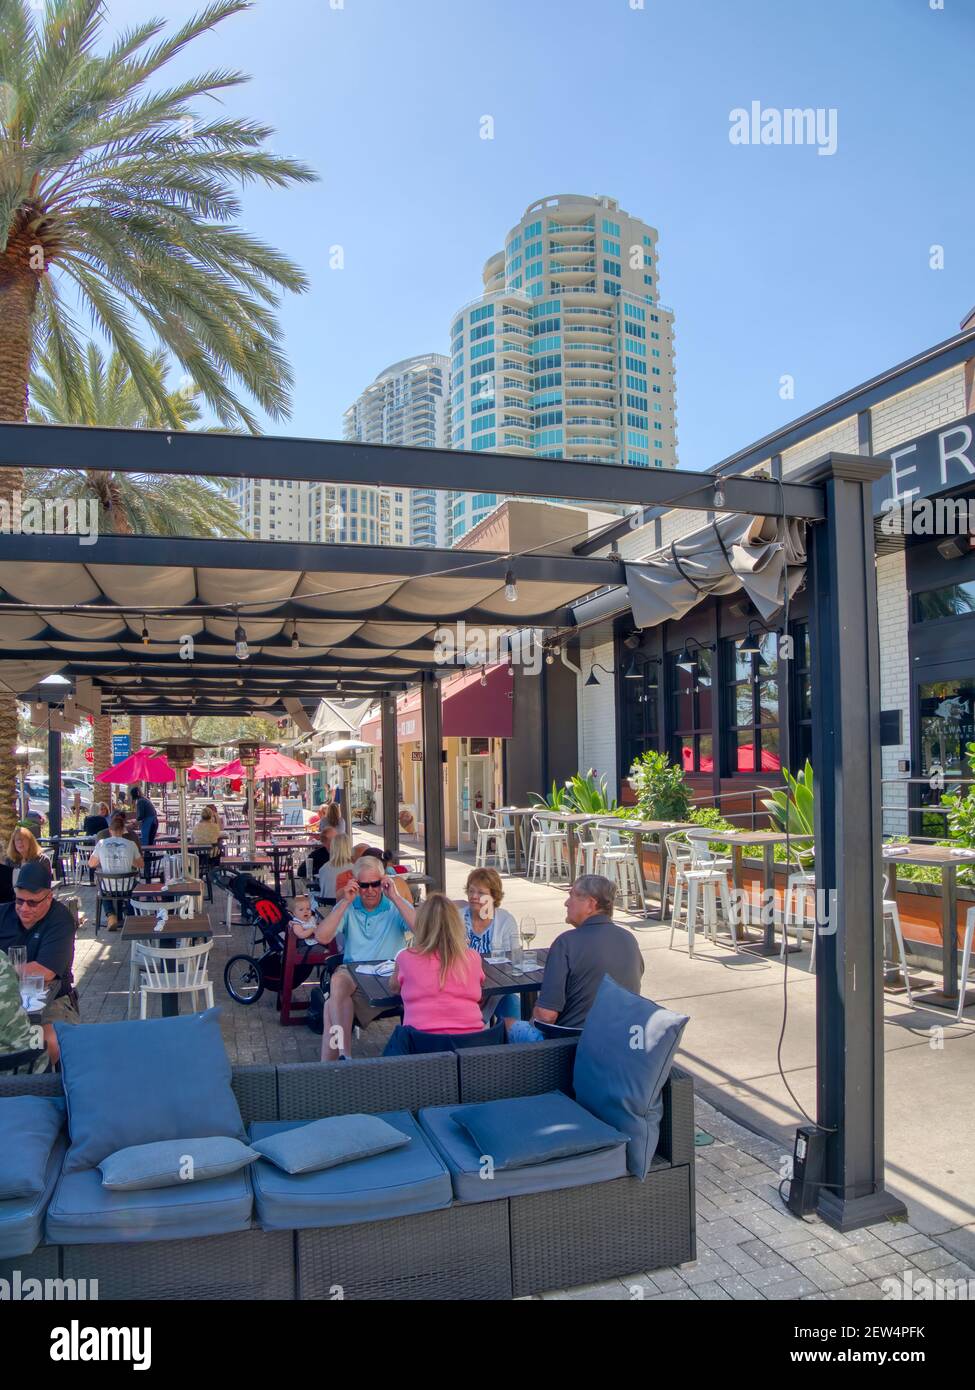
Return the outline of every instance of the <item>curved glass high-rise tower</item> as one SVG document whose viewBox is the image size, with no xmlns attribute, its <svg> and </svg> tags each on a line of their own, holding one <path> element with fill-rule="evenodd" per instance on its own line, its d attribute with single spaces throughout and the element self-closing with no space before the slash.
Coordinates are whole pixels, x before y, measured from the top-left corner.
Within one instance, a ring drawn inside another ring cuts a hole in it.
<svg viewBox="0 0 975 1390">
<path fill-rule="evenodd" d="M 451 332 L 451 447 L 649 467 L 676 467 L 676 439 L 672 311 L 658 303 L 657 230 L 624 212 L 614 198 L 561 195 L 534 202 L 507 237 L 504 250 L 489 258 L 483 270 L 484 293 L 455 314 Z M 485 517 L 499 502 L 499 495 L 456 492 L 450 498 L 449 539 L 453 543 Z"/>
</svg>

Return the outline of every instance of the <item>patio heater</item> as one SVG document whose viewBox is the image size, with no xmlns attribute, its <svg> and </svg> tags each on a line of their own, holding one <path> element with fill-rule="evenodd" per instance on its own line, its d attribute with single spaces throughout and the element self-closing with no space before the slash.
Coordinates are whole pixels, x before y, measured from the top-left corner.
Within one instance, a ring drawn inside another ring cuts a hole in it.
<svg viewBox="0 0 975 1390">
<path fill-rule="evenodd" d="M 181 861 L 185 867 L 188 850 L 187 827 L 187 804 L 186 800 L 187 772 L 194 760 L 196 749 L 200 746 L 191 740 L 175 740 L 166 742 L 163 750 L 167 761 L 176 774 L 179 811 Z"/>
<path fill-rule="evenodd" d="M 352 811 L 349 799 L 351 786 L 351 770 L 354 766 L 358 752 L 371 748 L 369 744 L 353 739 L 340 739 L 325 745 L 322 752 L 333 756 L 339 767 L 341 777 L 342 797 L 342 810 L 348 833 L 351 834 L 352 820 Z"/>
<path fill-rule="evenodd" d="M 248 835 L 248 856 L 253 860 L 256 855 L 256 829 L 255 825 L 256 807 L 255 772 L 262 744 L 256 740 L 242 740 L 237 743 L 238 758 L 245 770 L 247 781 Z"/>
</svg>

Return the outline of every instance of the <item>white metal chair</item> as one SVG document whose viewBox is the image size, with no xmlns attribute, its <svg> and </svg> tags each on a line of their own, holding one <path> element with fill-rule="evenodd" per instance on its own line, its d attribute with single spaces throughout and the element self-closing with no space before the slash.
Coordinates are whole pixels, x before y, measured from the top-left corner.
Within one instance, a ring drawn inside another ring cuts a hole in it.
<svg viewBox="0 0 975 1390">
<path fill-rule="evenodd" d="M 171 880 L 190 879 L 199 879 L 199 858 L 195 853 L 189 852 L 184 857 L 180 851 L 166 855 L 163 861 L 163 880 L 167 885 Z"/>
<path fill-rule="evenodd" d="M 700 837 L 689 833 L 686 840 L 690 861 L 676 861 L 676 881 L 669 947 L 673 947 L 674 934 L 681 914 L 683 895 L 686 889 L 686 925 L 689 957 L 693 958 L 698 916 L 700 910 L 702 928 L 709 939 L 717 945 L 718 915 L 719 902 L 736 951 L 738 947 L 738 921 L 732 905 L 728 884 L 726 864 L 708 849 L 706 831 L 702 830 Z"/>
<path fill-rule="evenodd" d="M 535 881 L 541 876 L 544 882 L 549 883 L 567 876 L 567 855 L 564 828 L 556 824 L 555 829 L 549 828 L 553 823 L 534 816 L 530 819 L 532 827 L 527 876 Z"/>
<path fill-rule="evenodd" d="M 594 829 L 595 851 L 595 873 L 603 875 L 615 883 L 619 897 L 628 904 L 637 900 L 642 911 L 647 912 L 642 876 L 634 842 L 623 843 L 619 831 L 603 827 Z"/>
<path fill-rule="evenodd" d="M 193 946 L 166 948 L 141 946 L 140 1018 L 148 1018 L 148 1003 L 151 995 L 174 994 L 191 994 L 195 1005 L 197 995 L 202 996 L 208 1009 L 214 1006 L 213 986 L 208 976 L 207 963 L 213 942 L 206 942 Z"/>
<path fill-rule="evenodd" d="M 488 867 L 488 860 L 493 858 L 498 871 L 510 872 L 507 843 L 507 828 L 498 823 L 493 815 L 483 812 L 473 811 L 472 815 L 476 829 L 475 868 Z"/>
<path fill-rule="evenodd" d="M 133 915 L 156 916 L 159 911 L 165 912 L 168 918 L 175 915 L 185 918 L 192 916 L 193 900 L 188 896 L 178 898 L 170 902 L 147 902 L 134 900 L 131 906 Z M 128 995 L 127 1018 L 133 1018 L 135 1010 L 135 1001 L 141 979 L 143 943 L 133 941 L 131 947 Z"/>
</svg>

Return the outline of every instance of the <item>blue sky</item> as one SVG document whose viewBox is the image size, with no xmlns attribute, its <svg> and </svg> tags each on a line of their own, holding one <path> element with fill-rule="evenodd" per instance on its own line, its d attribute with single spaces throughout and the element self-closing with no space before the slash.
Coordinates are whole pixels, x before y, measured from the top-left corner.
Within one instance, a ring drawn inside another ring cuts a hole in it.
<svg viewBox="0 0 975 1390">
<path fill-rule="evenodd" d="M 966 0 L 846 0 L 667 0 L 456 0 L 337 0 L 258 0 L 254 8 L 194 45 L 182 68 L 237 65 L 254 79 L 225 98 L 227 107 L 275 126 L 274 149 L 306 159 L 322 181 L 293 191 L 247 191 L 245 225 L 295 257 L 311 278 L 311 292 L 283 304 L 282 321 L 295 375 L 293 416 L 277 433 L 340 437 L 342 411 L 381 368 L 412 353 L 446 350 L 453 311 L 480 293 L 482 265 L 531 201 L 558 193 L 608 194 L 659 230 L 660 299 L 675 310 L 679 463 L 684 468 L 704 468 L 784 422 L 952 333 L 975 302 L 975 198 L 971 176 L 971 60 L 975 45 L 975 5 Z M 837 151 L 829 157 L 809 147 L 737 146 L 729 141 L 729 112 L 757 101 L 768 107 L 836 108 Z M 122 27 L 155 10 L 178 22 L 201 7 L 181 0 L 107 0 L 112 26 Z M 944 246 L 944 270 L 929 268 L 930 246 Z M 343 246 L 345 269 L 328 269 L 332 245 Z M 780 399 L 780 377 L 794 377 L 795 399 Z M 495 139 L 480 139 L 479 121 L 493 115 Z"/>
</svg>

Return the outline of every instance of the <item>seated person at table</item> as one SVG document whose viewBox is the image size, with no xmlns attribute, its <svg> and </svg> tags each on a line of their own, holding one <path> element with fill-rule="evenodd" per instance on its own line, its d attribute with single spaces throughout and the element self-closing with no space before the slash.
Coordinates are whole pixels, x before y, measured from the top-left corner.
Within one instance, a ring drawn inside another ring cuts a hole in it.
<svg viewBox="0 0 975 1390">
<path fill-rule="evenodd" d="M 5 952 L 0 950 L 0 1056 L 20 1052 L 37 1046 L 29 1019 L 21 1000 L 19 977 Z"/>
<path fill-rule="evenodd" d="M 347 826 L 339 805 L 333 801 L 321 807 L 318 820 L 319 831 L 331 829 L 338 834 L 348 834 Z"/>
<path fill-rule="evenodd" d="M 566 904 L 566 919 L 573 929 L 558 936 L 549 950 L 537 1003 L 532 1016 L 534 1021 L 582 1029 L 604 976 L 608 974 L 617 984 L 634 994 L 640 995 L 644 963 L 636 940 L 632 933 L 611 921 L 616 888 L 608 878 L 593 874 L 580 876 L 570 888 Z M 509 1042 L 542 1041 L 543 1034 L 530 1022 L 518 1020 L 506 1024 Z"/>
<path fill-rule="evenodd" d="M 460 907 L 468 946 L 482 956 L 509 956 L 512 949 L 518 945 L 518 926 L 514 917 L 500 906 L 503 896 L 502 879 L 494 868 L 476 868 L 468 876 L 465 887 L 467 901 L 456 905 Z M 489 1022 L 491 1017 L 516 1019 L 520 1017 L 519 1003 L 516 994 L 491 997 L 485 1008 L 485 1021 Z"/>
<path fill-rule="evenodd" d="M 345 885 L 354 877 L 353 869 L 354 861 L 350 839 L 345 835 L 335 835 L 332 840 L 329 860 L 318 869 L 318 900 L 333 906 Z"/>
<path fill-rule="evenodd" d="M 312 905 L 311 899 L 308 894 L 301 894 L 291 898 L 290 915 L 290 926 L 295 936 L 300 940 L 304 941 L 314 938 L 316 928 L 321 920 Z"/>
<path fill-rule="evenodd" d="M 101 802 L 92 806 L 91 811 L 83 820 L 83 831 L 86 836 L 92 836 L 108 830 L 110 809 L 108 803 Z"/>
<path fill-rule="evenodd" d="M 133 838 L 125 834 L 125 817 L 123 813 L 117 812 L 111 817 L 108 836 L 97 841 L 89 858 L 89 867 L 104 874 L 113 875 L 130 874 L 143 869 L 143 859 L 138 845 Z M 118 918 L 114 912 L 109 912 L 106 920 L 108 930 L 115 931 L 119 929 Z"/>
<path fill-rule="evenodd" d="M 425 1032 L 451 1034 L 481 1032 L 484 1027 L 481 1010 L 481 999 L 484 973 L 481 955 L 467 946 L 467 933 L 457 907 L 443 893 L 435 892 L 428 895 L 416 911 L 412 945 L 399 952 L 389 985 L 391 992 L 401 994 L 403 1002 L 403 1025 Z"/>
<path fill-rule="evenodd" d="M 209 806 L 204 806 L 200 814 L 200 819 L 194 826 L 192 830 L 192 844 L 197 845 L 211 847 L 218 845 L 221 832 L 219 821 Z"/>
<path fill-rule="evenodd" d="M 44 864 L 50 873 L 51 869 L 50 862 L 42 852 L 31 830 L 23 826 L 18 826 L 14 830 L 7 847 L 6 863 L 12 870 L 13 886 L 17 884 L 22 867 L 27 863 L 36 862 Z"/>
<path fill-rule="evenodd" d="M 403 876 L 407 871 L 404 866 L 394 866 L 392 862 L 393 856 L 389 851 L 382 849 L 377 846 L 362 844 L 357 847 L 353 854 L 353 860 L 357 861 L 364 856 L 370 856 L 376 858 L 383 866 L 384 871 L 390 875 L 396 892 L 406 901 L 412 903 L 413 899 L 410 889 Z"/>
<path fill-rule="evenodd" d="M 52 1063 L 57 1061 L 59 1052 L 53 1026 L 56 1021 L 80 1023 L 72 974 L 75 938 L 75 921 L 66 906 L 54 900 L 50 868 L 35 860 L 22 868 L 13 903 L 0 905 L 0 950 L 8 952 L 13 947 L 27 947 L 27 960 L 44 978 L 48 991 L 41 1017 L 45 1046 Z"/>
<path fill-rule="evenodd" d="M 347 963 L 394 959 L 406 943 L 405 933 L 414 928 L 415 914 L 412 905 L 399 898 L 390 879 L 372 856 L 363 856 L 355 866 L 355 877 L 345 885 L 334 907 L 316 930 L 316 939 L 322 944 L 329 944 L 341 929 L 344 938 L 343 959 Z M 382 1011 L 371 1007 L 347 969 L 343 966 L 335 969 L 325 1007 L 322 1061 L 333 1061 L 350 1055 L 353 1021 L 365 1026 Z"/>
</svg>

